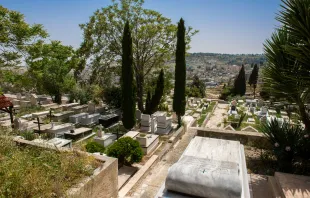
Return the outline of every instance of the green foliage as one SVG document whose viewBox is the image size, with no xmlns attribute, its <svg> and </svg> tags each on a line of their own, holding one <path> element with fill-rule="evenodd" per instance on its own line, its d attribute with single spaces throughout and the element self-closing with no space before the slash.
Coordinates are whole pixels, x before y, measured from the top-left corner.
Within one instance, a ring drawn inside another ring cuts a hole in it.
<svg viewBox="0 0 310 198">
<path fill-rule="evenodd" d="M 69 73 L 74 67 L 77 61 L 74 57 L 74 49 L 70 46 L 66 46 L 62 45 L 59 41 L 51 41 L 51 44 L 45 44 L 42 42 L 28 48 L 29 56 L 26 60 L 26 62 L 29 66 L 29 72 L 34 85 L 37 90 L 47 93 L 54 97 L 53 100 L 57 103 L 61 104 L 61 98 L 62 94 L 71 90 L 75 83 L 74 78 Z"/>
<path fill-rule="evenodd" d="M 257 85 L 258 77 L 259 68 L 258 68 L 257 64 L 255 64 L 252 71 L 250 76 L 249 78 L 249 82 L 248 82 L 250 86 L 253 86 L 254 92 L 253 94 L 254 96 L 255 99 L 255 90 Z"/>
<path fill-rule="evenodd" d="M 87 152 L 92 153 L 98 152 L 103 153 L 104 153 L 105 149 L 105 147 L 99 143 L 92 141 L 90 142 L 88 142 L 85 146 Z"/>
<path fill-rule="evenodd" d="M 103 92 L 104 98 L 107 104 L 111 106 L 116 108 L 120 108 L 121 107 L 122 99 L 122 91 L 120 87 L 113 86 L 106 88 Z"/>
<path fill-rule="evenodd" d="M 184 20 L 181 18 L 178 24 L 177 39 L 175 64 L 176 62 L 175 69 L 175 83 L 174 90 L 173 105 L 173 109 L 176 113 L 178 117 L 178 121 L 179 127 L 181 124 L 181 118 L 185 113 L 185 109 L 186 103 L 185 98 L 186 76 L 186 62 L 185 58 L 186 50 L 185 34 L 186 30 L 185 29 Z"/>
<path fill-rule="evenodd" d="M 21 135 L 21 136 L 25 138 L 26 140 L 31 141 L 35 139 L 35 135 L 33 131 L 24 131 L 26 132 L 22 132 Z"/>
<path fill-rule="evenodd" d="M 77 152 L 59 152 L 52 150 L 48 150 L 36 147 L 18 147 L 12 138 L 4 135 L 4 131 L 1 131 L 0 144 L 0 154 L 1 158 L 0 169 L 0 197 L 65 197 L 68 189 L 81 182 L 81 180 L 92 175 L 95 168 L 97 168 L 100 164 L 96 161 L 94 157 Z"/>
<path fill-rule="evenodd" d="M 164 91 L 164 87 L 165 83 L 164 78 L 164 73 L 163 69 L 162 69 L 159 75 L 157 80 L 156 87 L 154 95 L 150 98 L 150 92 L 148 92 L 146 103 L 145 113 L 147 114 L 151 114 L 155 113 L 158 109 L 158 107 L 161 101 Z"/>
<path fill-rule="evenodd" d="M 262 125 L 261 130 L 266 135 L 270 142 L 273 146 L 273 151 L 277 158 L 280 169 L 280 171 L 290 172 L 294 172 L 307 171 L 303 169 L 297 170 L 293 170 L 295 169 L 294 164 L 298 161 L 299 163 L 301 159 L 302 166 L 305 166 L 307 161 L 310 159 L 310 148 L 309 133 L 302 129 L 301 125 L 291 125 L 285 121 L 282 126 L 281 126 L 276 119 L 272 119 L 270 123 Z"/>
<path fill-rule="evenodd" d="M 219 95 L 219 99 L 225 100 L 229 100 L 228 99 L 229 96 L 233 96 L 234 92 L 234 89 L 231 87 L 227 86 L 226 85 L 224 89 L 223 87 L 223 89 L 220 96 Z"/>
<path fill-rule="evenodd" d="M 132 129 L 134 126 L 136 122 L 136 104 L 135 99 L 136 95 L 134 81 L 133 59 L 132 44 L 132 40 L 131 33 L 129 25 L 129 21 L 125 24 L 122 43 L 122 74 L 121 78 L 122 98 L 122 113 L 123 111 L 122 120 L 123 124 L 126 129 Z"/>
<path fill-rule="evenodd" d="M 130 165 L 136 162 L 140 162 L 142 160 L 143 154 L 142 148 L 140 147 L 139 142 L 135 140 L 130 137 L 123 137 L 118 140 L 112 145 L 108 148 L 107 153 L 108 156 L 118 158 L 119 162 L 119 164 Z"/>
<path fill-rule="evenodd" d="M 125 23 L 128 19 L 132 30 L 133 50 L 133 64 L 136 77 L 137 97 L 139 109 L 143 112 L 144 79 L 154 72 L 162 67 L 166 61 L 171 59 L 175 49 L 176 35 L 176 25 L 172 24 L 171 19 L 164 17 L 161 13 L 143 7 L 144 0 L 121 0 L 113 1 L 112 5 L 97 10 L 90 18 L 89 22 L 80 26 L 84 34 L 84 39 L 80 50 L 83 57 L 90 60 L 90 66 L 94 75 L 93 79 L 98 79 L 94 76 L 109 77 L 112 73 L 120 71 L 118 67 L 111 67 L 115 62 L 120 63 L 120 58 L 122 54 L 121 40 Z M 198 31 L 193 31 L 190 26 L 186 34 L 186 43 L 190 43 L 191 37 Z"/>
<path fill-rule="evenodd" d="M 24 15 L 16 11 L 12 11 L 0 5 L 0 39 L 1 52 L 0 53 L 0 67 L 14 66 L 18 66 L 21 62 L 21 58 L 24 57 L 27 47 L 32 45 L 37 42 L 40 42 L 40 40 L 46 38 L 48 35 L 44 29 L 42 25 L 38 24 L 30 25 L 25 22 Z"/>
<path fill-rule="evenodd" d="M 191 86 L 186 88 L 186 95 L 189 97 L 196 97 L 201 98 L 205 97 L 206 86 L 205 86 L 204 82 L 199 79 L 197 75 L 196 74 L 193 78 L 193 82 L 192 82 Z"/>
<path fill-rule="evenodd" d="M 237 77 L 236 78 L 234 84 L 234 89 L 233 87 L 234 93 L 235 95 L 239 95 L 241 96 L 245 95 L 246 89 L 246 83 L 245 74 L 244 65 L 242 65 L 242 66 Z"/>
<path fill-rule="evenodd" d="M 310 43 L 309 45 L 310 37 L 310 27 L 307 21 L 310 16 L 309 11 L 310 2 L 301 0 L 283 0 L 282 10 L 281 10 L 276 19 L 281 23 L 282 28 L 276 30 L 276 32 L 272 34 L 271 39 L 268 39 L 264 45 L 264 49 L 268 62 L 268 63 L 263 72 L 263 77 L 264 83 L 270 91 L 269 93 L 278 98 L 284 98 L 290 102 L 294 102 L 299 106 L 300 116 L 308 131 L 310 128 L 310 120 L 305 110 L 304 105 L 309 99 L 310 89 L 310 81 L 309 77 L 310 67 L 310 60 L 308 55 L 310 50 Z"/>
</svg>

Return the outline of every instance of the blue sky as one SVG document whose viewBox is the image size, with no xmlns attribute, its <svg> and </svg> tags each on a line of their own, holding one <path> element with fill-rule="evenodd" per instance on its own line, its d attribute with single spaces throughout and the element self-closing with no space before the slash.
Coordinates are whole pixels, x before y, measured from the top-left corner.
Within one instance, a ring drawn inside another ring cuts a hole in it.
<svg viewBox="0 0 310 198">
<path fill-rule="evenodd" d="M 280 8 L 280 0 L 145 0 L 144 7 L 158 11 L 167 17 L 171 18 L 175 24 L 182 16 L 187 24 L 200 31 L 192 40 L 190 52 L 236 53 L 263 53 L 263 43 L 271 34 L 278 25 L 275 17 Z M 50 35 L 50 39 L 62 41 L 64 44 L 78 47 L 82 40 L 82 33 L 78 25 L 86 22 L 96 9 L 112 4 L 110 0 L 1 0 L 0 4 L 7 8 L 18 11 L 24 14 L 28 23 L 42 23 Z"/>
</svg>

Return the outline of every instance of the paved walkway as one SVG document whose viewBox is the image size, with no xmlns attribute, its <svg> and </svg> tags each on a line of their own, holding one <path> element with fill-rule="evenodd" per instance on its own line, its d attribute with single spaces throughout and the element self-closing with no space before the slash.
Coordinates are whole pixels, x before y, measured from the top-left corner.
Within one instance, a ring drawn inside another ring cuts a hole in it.
<svg viewBox="0 0 310 198">
<path fill-rule="evenodd" d="M 227 107 L 230 105 L 226 104 L 218 104 L 215 110 L 214 111 L 213 115 L 211 115 L 210 119 L 207 121 L 206 128 L 223 128 L 223 125 L 221 123 L 223 122 L 223 118 L 227 117 Z M 221 124 L 221 126 L 217 126 L 220 124 Z"/>
<path fill-rule="evenodd" d="M 157 163 L 152 169 L 149 173 L 149 174 L 143 177 L 138 183 L 127 195 L 127 197 L 131 197 L 138 198 L 138 197 L 145 198 L 155 197 L 158 192 L 158 191 L 165 180 L 168 172 L 168 168 L 176 162 L 177 162 L 180 157 L 184 151 L 195 134 L 195 131 L 190 129 L 183 136 L 175 145 L 175 148 L 171 149 L 162 159 L 162 160 Z"/>
</svg>

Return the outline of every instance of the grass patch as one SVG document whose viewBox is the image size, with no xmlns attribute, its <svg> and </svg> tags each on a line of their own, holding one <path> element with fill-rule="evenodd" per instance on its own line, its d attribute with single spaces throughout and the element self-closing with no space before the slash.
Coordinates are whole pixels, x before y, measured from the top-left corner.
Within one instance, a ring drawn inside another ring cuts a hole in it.
<svg viewBox="0 0 310 198">
<path fill-rule="evenodd" d="M 206 117 L 206 114 L 202 114 L 199 119 L 197 123 L 198 123 L 198 126 L 201 126 L 203 123 Z"/>
<path fill-rule="evenodd" d="M 62 152 L 35 147 L 17 147 L 9 136 L 0 136 L 0 197 L 65 197 L 66 190 L 80 182 L 82 178 L 92 175 L 95 168 L 101 164 L 92 156 L 89 156 L 75 151 L 71 152 Z"/>
<path fill-rule="evenodd" d="M 15 115 L 16 117 L 20 117 L 26 114 L 30 114 L 36 112 L 43 111 L 44 109 L 43 107 L 39 106 L 34 106 L 32 107 L 20 108 Z"/>
</svg>

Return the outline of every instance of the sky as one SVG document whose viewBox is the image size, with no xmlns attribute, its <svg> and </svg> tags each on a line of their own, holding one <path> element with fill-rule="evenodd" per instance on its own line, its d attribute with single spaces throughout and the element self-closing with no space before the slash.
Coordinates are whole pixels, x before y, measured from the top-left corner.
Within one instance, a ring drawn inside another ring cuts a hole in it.
<svg viewBox="0 0 310 198">
<path fill-rule="evenodd" d="M 232 54 L 263 53 L 263 43 L 270 37 L 272 33 L 279 24 L 275 19 L 276 14 L 280 9 L 280 0 L 145 0 L 144 8 L 156 10 L 161 13 L 166 17 L 171 18 L 173 23 L 176 23 L 181 17 L 185 20 L 185 24 L 199 31 L 192 39 L 190 52 L 198 52 L 227 53 Z M 15 10 L 24 14 L 27 22 L 31 24 L 36 23 L 43 24 L 44 28 L 48 31 L 51 40 L 61 40 L 65 45 L 69 45 L 78 48 L 83 39 L 79 24 L 88 22 L 90 16 L 98 9 L 107 6 L 111 4 L 111 0 L 0 0 L 1 5 L 11 10 Z"/>
</svg>

